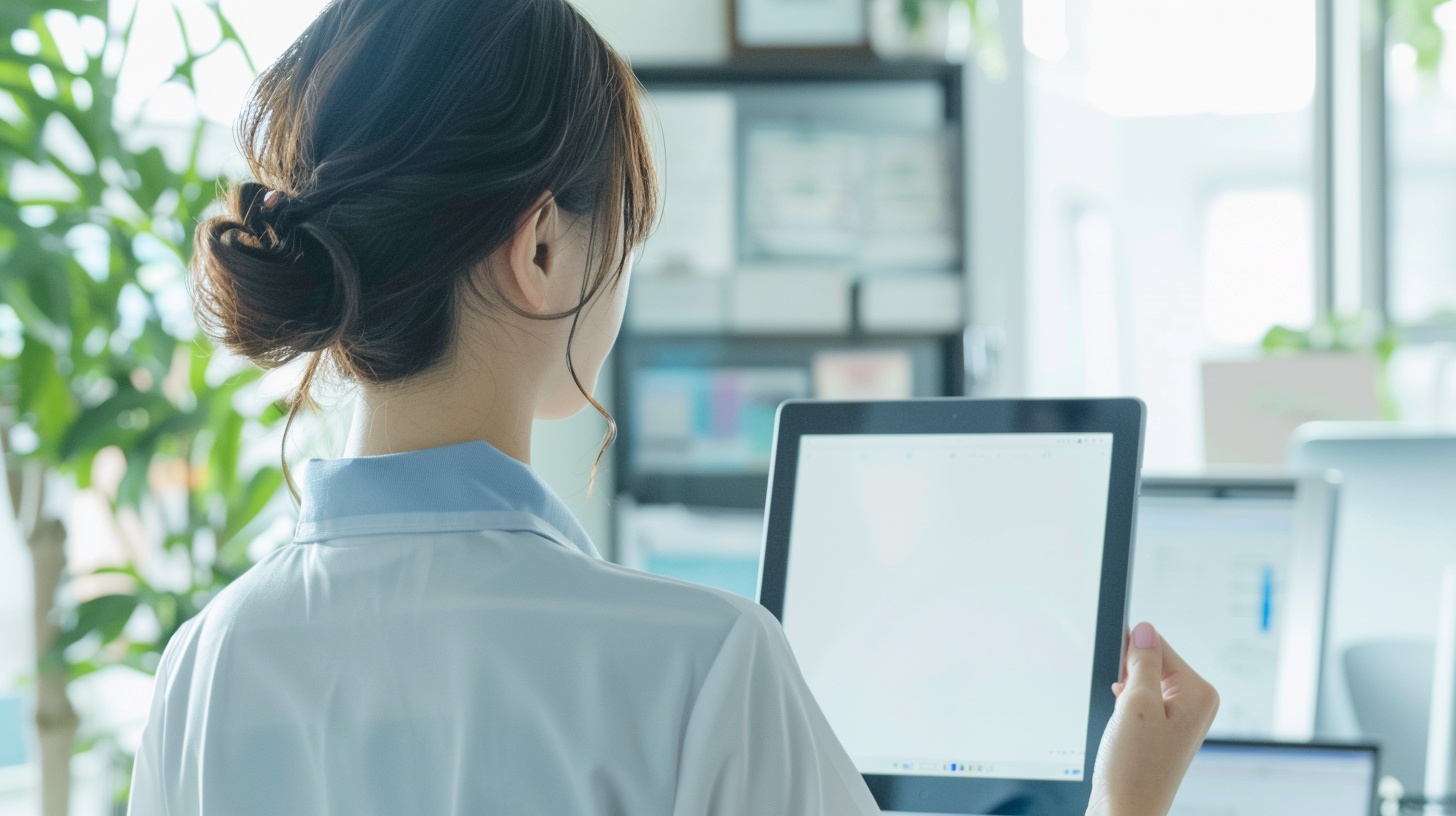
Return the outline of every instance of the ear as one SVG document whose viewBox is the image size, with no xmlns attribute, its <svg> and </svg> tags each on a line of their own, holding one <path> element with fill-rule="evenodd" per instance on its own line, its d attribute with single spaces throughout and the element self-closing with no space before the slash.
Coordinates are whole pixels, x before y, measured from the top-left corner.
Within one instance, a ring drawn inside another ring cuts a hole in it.
<svg viewBox="0 0 1456 816">
<path fill-rule="evenodd" d="M 556 242 L 557 207 L 550 191 L 545 191 L 520 220 L 515 231 L 505 246 L 504 260 L 507 268 L 502 270 L 504 280 L 519 298 L 519 305 L 530 312 L 545 313 L 551 301 L 551 277 L 557 252 Z"/>
</svg>

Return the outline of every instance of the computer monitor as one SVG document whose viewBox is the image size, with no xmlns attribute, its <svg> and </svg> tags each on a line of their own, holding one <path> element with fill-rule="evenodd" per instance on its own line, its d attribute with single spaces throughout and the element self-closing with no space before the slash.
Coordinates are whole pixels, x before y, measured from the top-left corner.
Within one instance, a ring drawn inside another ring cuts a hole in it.
<svg viewBox="0 0 1456 816">
<path fill-rule="evenodd" d="M 1196 756 L 1173 803 L 1168 816 L 1368 816 L 1373 812 L 1378 778 L 1378 750 L 1370 745 L 1221 741 L 1206 742 Z"/>
<path fill-rule="evenodd" d="M 1222 704 L 1211 731 L 1214 736 L 1306 740 L 1314 735 L 1337 487 L 1326 478 L 1211 477 L 1144 477 L 1142 483 L 1128 621 L 1152 621 L 1185 658 L 1219 690 Z"/>
<path fill-rule="evenodd" d="M 1424 789 L 1431 658 L 1436 637 L 1442 573 L 1456 558 L 1456 430 L 1392 422 L 1311 422 L 1300 427 L 1289 445 L 1288 466 L 1296 472 L 1338 470 L 1341 475 L 1341 495 L 1330 597 L 1324 680 L 1320 704 L 1319 733 L 1335 738 L 1380 740 L 1385 772 L 1399 779 L 1409 792 Z"/>
</svg>

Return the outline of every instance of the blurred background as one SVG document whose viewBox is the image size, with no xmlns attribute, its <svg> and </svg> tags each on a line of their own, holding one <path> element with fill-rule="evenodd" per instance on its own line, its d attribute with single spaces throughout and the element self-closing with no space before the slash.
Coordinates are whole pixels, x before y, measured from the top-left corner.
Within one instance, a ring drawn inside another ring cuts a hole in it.
<svg viewBox="0 0 1456 816">
<path fill-rule="evenodd" d="M 1421 0 L 580 0 L 577 4 L 633 63 L 651 99 L 666 215 L 637 262 L 625 329 L 600 388 L 623 433 L 588 492 L 602 421 L 591 413 L 537 427 L 533 464 L 575 510 L 604 553 L 625 564 L 754 595 L 774 407 L 785 398 L 1137 395 L 1148 403 L 1147 470 L 1176 477 L 1266 479 L 1310 473 L 1347 487 L 1342 513 L 1365 501 L 1353 462 L 1319 447 L 1324 441 L 1401 439 L 1430 454 L 1456 425 L 1456 54 L 1444 47 L 1456 27 L 1456 3 Z M 295 507 L 281 487 L 279 402 L 297 372 L 260 373 L 207 343 L 194 324 L 184 278 L 192 231 L 228 180 L 245 177 L 231 128 L 253 78 L 301 33 L 324 3 L 312 0 L 3 0 L 0 9 L 0 423 L 7 489 L 0 529 L 0 814 L 120 813 L 157 660 L 171 633 L 255 560 L 290 539 Z M 1437 494 L 1420 506 L 1366 504 L 1366 539 L 1322 552 L 1317 618 L 1270 629 L 1269 597 L 1303 580 L 1270 554 L 1241 554 L 1209 608 L 1243 604 L 1244 572 L 1263 576 L 1263 627 L 1236 632 L 1210 656 L 1237 682 L 1287 684 L 1291 649 L 1315 654 L 1307 724 L 1279 725 L 1271 712 L 1228 725 L 1228 734 L 1380 738 L 1424 751 L 1426 710 L 1367 713 L 1348 680 L 1429 700 L 1442 564 L 1456 560 L 1456 515 Z M 338 387 L 290 437 L 289 462 L 339 454 L 349 415 L 349 391 Z M 1456 459 L 1404 460 L 1395 471 L 1428 487 L 1456 480 Z M 1421 786 L 1424 754 L 1396 757 L 1407 789 Z M 1366 665 L 1397 667 L 1390 679 L 1358 673 Z"/>
</svg>

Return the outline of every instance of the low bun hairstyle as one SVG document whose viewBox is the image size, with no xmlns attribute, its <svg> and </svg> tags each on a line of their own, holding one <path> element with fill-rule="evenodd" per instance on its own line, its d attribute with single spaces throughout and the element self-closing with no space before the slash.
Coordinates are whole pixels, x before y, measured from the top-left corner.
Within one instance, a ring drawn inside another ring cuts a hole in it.
<svg viewBox="0 0 1456 816">
<path fill-rule="evenodd" d="M 512 235 L 522 219 L 548 190 L 561 210 L 590 218 L 590 257 L 600 261 L 585 277 L 577 307 L 543 319 L 571 319 L 573 337 L 580 312 L 603 288 L 616 285 L 630 249 L 646 238 L 656 212 L 656 185 L 634 74 L 568 0 L 334 0 L 255 84 L 239 123 L 239 143 L 254 180 L 232 186 L 219 214 L 200 225 L 190 277 L 200 324 L 219 342 L 266 369 L 308 359 L 288 420 L 303 405 L 322 366 L 364 385 L 395 382 L 429 370 L 447 356 L 467 297 L 514 308 L 491 277 L 470 274 Z M 610 417 L 577 379 L 578 388 L 610 424 L 603 450 L 615 431 Z M 567 364 L 576 379 L 568 342 Z"/>
<path fill-rule="evenodd" d="M 207 260 L 196 265 L 198 306 L 205 316 L 204 323 L 232 349 L 265 368 L 278 367 L 304 354 L 323 354 L 338 350 L 358 322 L 361 298 L 359 268 L 339 238 L 317 224 L 299 218 L 282 194 L 253 181 L 234 185 L 225 207 L 228 214 L 209 219 L 199 243 L 199 258 L 205 253 Z"/>
</svg>

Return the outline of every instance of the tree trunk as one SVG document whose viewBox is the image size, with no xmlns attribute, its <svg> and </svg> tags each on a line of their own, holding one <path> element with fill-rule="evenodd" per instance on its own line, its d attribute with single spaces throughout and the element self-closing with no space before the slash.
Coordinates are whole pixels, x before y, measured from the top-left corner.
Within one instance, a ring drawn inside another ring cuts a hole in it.
<svg viewBox="0 0 1456 816">
<path fill-rule="evenodd" d="M 43 659 L 60 631 L 52 613 L 57 589 L 62 579 L 66 565 L 64 524 L 54 519 L 42 519 L 28 538 L 33 563 L 35 632 L 37 671 L 35 690 L 35 718 L 40 749 L 41 781 L 41 816 L 68 816 L 71 779 L 71 761 L 79 721 L 67 694 L 68 674 L 64 666 L 49 665 Z"/>
<path fill-rule="evenodd" d="M 7 473 L 15 516 L 31 552 L 34 596 L 34 638 L 36 661 L 35 720 L 40 751 L 41 784 L 40 788 L 41 816 L 68 816 L 71 779 L 71 762 L 79 719 L 67 695 L 68 673 L 66 667 L 44 659 L 61 630 L 54 614 L 56 594 L 65 574 L 67 562 L 65 549 L 66 531 L 63 522 L 44 516 L 46 469 L 37 463 L 32 462 Z"/>
</svg>

